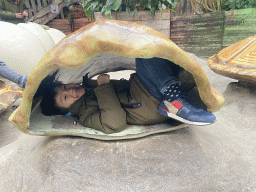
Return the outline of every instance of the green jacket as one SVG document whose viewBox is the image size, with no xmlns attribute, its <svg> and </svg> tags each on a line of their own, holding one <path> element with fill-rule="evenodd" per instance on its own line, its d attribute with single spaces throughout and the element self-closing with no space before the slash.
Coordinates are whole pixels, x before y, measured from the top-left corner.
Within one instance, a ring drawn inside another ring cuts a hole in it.
<svg viewBox="0 0 256 192">
<path fill-rule="evenodd" d="M 121 131 L 125 128 L 127 124 L 142 125 L 154 124 L 161 123 L 169 118 L 158 113 L 158 107 L 160 103 L 157 99 L 152 96 L 140 82 L 136 74 L 132 74 L 129 81 L 115 80 L 111 81 L 111 83 L 95 87 L 92 81 L 90 83 L 94 88 L 86 92 L 80 99 L 75 102 L 70 106 L 69 110 L 73 116 L 78 118 L 80 123 L 84 126 L 93 128 L 101 131 L 108 134 Z"/>
<path fill-rule="evenodd" d="M 17 0 L 17 4 L 13 3 L 12 0 L 0 0 L 0 21 L 1 19 L 15 24 L 20 23 L 24 23 L 24 17 L 22 18 L 16 18 L 15 13 L 24 13 L 22 12 L 28 10 L 28 8 L 25 4 L 25 0 Z"/>
</svg>

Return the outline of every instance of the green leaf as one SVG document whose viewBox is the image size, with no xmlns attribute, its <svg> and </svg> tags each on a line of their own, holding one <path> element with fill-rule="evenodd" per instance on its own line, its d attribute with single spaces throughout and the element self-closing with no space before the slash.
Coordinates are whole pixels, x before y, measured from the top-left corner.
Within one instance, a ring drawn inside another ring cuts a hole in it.
<svg viewBox="0 0 256 192">
<path fill-rule="evenodd" d="M 111 15 L 111 10 L 107 10 L 105 13 L 105 16 L 109 15 L 110 13 Z"/>
<path fill-rule="evenodd" d="M 90 10 L 84 9 L 85 14 L 89 17 L 90 13 L 89 14 Z"/>
<path fill-rule="evenodd" d="M 158 8 L 162 13 L 162 4 L 163 3 L 159 2 L 158 7 Z"/>
<path fill-rule="evenodd" d="M 93 3 L 92 3 L 90 7 L 93 9 L 94 9 L 98 6 L 99 2 L 95 2 Z"/>
<path fill-rule="evenodd" d="M 144 6 L 146 6 L 146 8 L 151 9 L 151 5 L 152 4 L 148 3 Z"/>
<path fill-rule="evenodd" d="M 116 0 L 112 8 L 113 10 L 117 11 L 120 7 L 122 3 L 122 0 Z"/>
<path fill-rule="evenodd" d="M 115 10 L 113 11 L 117 11 L 120 7 L 122 3 L 122 0 L 107 0 L 106 4 L 109 8 L 110 9 Z"/>
<path fill-rule="evenodd" d="M 171 0 L 167 0 L 167 2 L 173 6 L 175 5 Z"/>
<path fill-rule="evenodd" d="M 69 13 L 67 19 L 69 22 L 71 19 L 72 13 Z"/>
<path fill-rule="evenodd" d="M 66 6 L 69 7 L 70 3 L 70 0 L 67 0 L 66 2 Z"/>
<path fill-rule="evenodd" d="M 115 0 L 107 0 L 106 2 L 106 6 L 112 6 L 113 5 Z"/>
<path fill-rule="evenodd" d="M 217 0 L 217 11 L 221 11 L 221 0 Z"/>
<path fill-rule="evenodd" d="M 82 2 L 83 6 L 84 9 L 87 5 L 88 7 L 88 1 L 82 0 L 83 4 Z"/>
<path fill-rule="evenodd" d="M 152 14 L 154 20 L 156 9 L 156 7 L 153 7 L 151 10 L 151 14 Z"/>
<path fill-rule="evenodd" d="M 130 8 L 128 7 L 126 7 L 126 11 L 129 16 L 130 14 Z"/>
<path fill-rule="evenodd" d="M 108 10 L 106 5 L 102 7 L 101 12 L 102 14 L 106 12 Z"/>
<path fill-rule="evenodd" d="M 137 9 L 136 7 L 132 13 L 132 18 L 136 18 L 135 17 L 137 14 Z"/>
</svg>

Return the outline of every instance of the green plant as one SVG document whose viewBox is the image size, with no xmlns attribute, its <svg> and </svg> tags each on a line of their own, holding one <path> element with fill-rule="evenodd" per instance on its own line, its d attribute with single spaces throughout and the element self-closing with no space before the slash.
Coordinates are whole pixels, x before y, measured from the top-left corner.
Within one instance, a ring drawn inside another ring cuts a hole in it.
<svg viewBox="0 0 256 192">
<path fill-rule="evenodd" d="M 256 0 L 222 0 L 222 9 L 228 11 L 226 10 L 237 9 L 253 8 L 255 8 L 256 6 Z"/>
<path fill-rule="evenodd" d="M 66 0 L 66 6 L 69 10 L 73 9 L 73 5 L 72 7 L 70 0 Z M 72 13 L 70 12 L 68 15 L 67 20 L 70 21 L 71 21 L 72 17 Z"/>
<path fill-rule="evenodd" d="M 131 14 L 133 18 L 136 16 L 138 10 L 151 10 L 151 13 L 153 17 L 154 18 L 156 10 L 160 10 L 162 14 L 163 7 L 166 7 L 166 9 L 174 9 L 179 0 L 82 0 L 82 3 L 86 14 L 91 20 L 94 16 L 94 12 L 100 12 L 106 16 L 112 13 L 110 12 L 113 11 L 126 11 L 129 16 Z"/>
<path fill-rule="evenodd" d="M 200 6 L 205 12 L 211 12 L 224 10 L 227 11 L 233 9 L 240 9 L 251 8 L 256 7 L 256 0 L 190 0 L 193 9 L 197 14 L 197 11 L 195 7 L 196 4 Z"/>
</svg>

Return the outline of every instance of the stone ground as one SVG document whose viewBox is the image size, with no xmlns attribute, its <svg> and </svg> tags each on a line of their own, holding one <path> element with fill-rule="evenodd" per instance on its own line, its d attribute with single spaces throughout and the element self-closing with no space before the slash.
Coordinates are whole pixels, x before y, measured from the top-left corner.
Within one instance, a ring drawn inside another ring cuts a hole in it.
<svg viewBox="0 0 256 192">
<path fill-rule="evenodd" d="M 8 122 L 8 118 L 20 101 L 19 100 L 0 115 L 0 186 L 1 192 L 108 192 L 127 192 L 159 191 L 189 192 L 224 191 L 251 192 L 256 191 L 256 119 L 255 115 L 256 109 L 256 88 L 239 85 L 236 81 L 213 73 L 208 67 L 206 61 L 193 56 L 205 70 L 209 77 L 212 86 L 222 93 L 226 100 L 226 104 L 220 111 L 216 112 L 217 120 L 214 124 L 207 126 L 193 126 L 167 133 L 153 135 L 138 139 L 114 141 L 102 141 L 77 137 L 54 137 L 32 136 L 26 135 L 18 131 L 12 124 Z"/>
</svg>

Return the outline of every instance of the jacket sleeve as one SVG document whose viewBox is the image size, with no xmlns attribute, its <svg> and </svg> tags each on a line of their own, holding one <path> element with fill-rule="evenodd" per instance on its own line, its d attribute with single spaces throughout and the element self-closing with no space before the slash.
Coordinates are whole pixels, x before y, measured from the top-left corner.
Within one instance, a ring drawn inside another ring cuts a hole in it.
<svg viewBox="0 0 256 192">
<path fill-rule="evenodd" d="M 4 6 L 4 2 L 2 1 L 0 1 L 0 18 L 5 19 L 15 19 L 16 17 L 15 13 L 9 12 L 11 11 L 6 11 Z"/>
<path fill-rule="evenodd" d="M 2 61 L 0 59 L 0 76 L 5 78 L 11 81 L 20 85 L 22 85 L 22 87 L 25 87 L 26 82 L 27 78 L 27 76 L 23 76 L 20 74 L 19 74 L 13 70 L 6 66 L 6 64 Z"/>
<path fill-rule="evenodd" d="M 114 90 L 113 86 L 110 82 L 109 84 L 105 84 L 97 87 L 94 90 L 95 94 L 97 98 L 98 106 L 98 108 L 93 107 L 89 106 L 83 106 L 88 109 L 85 109 L 79 110 L 79 120 L 82 125 L 96 129 L 108 134 L 121 131 L 126 128 L 126 113 L 124 109 L 122 108 L 119 100 Z M 84 111 L 84 114 L 80 114 L 83 113 Z"/>
</svg>

